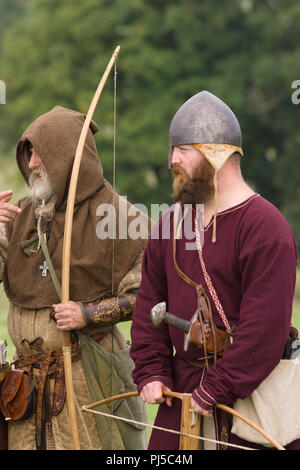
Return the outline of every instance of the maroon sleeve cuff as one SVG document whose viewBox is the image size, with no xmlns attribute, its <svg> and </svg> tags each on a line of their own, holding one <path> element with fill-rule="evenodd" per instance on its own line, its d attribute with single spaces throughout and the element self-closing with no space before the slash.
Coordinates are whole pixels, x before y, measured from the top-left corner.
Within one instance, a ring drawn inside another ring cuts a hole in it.
<svg viewBox="0 0 300 470">
<path fill-rule="evenodd" d="M 207 392 L 205 390 L 202 385 L 196 389 L 194 391 L 192 394 L 192 398 L 205 410 L 209 410 L 216 402 L 216 400 Z"/>
</svg>

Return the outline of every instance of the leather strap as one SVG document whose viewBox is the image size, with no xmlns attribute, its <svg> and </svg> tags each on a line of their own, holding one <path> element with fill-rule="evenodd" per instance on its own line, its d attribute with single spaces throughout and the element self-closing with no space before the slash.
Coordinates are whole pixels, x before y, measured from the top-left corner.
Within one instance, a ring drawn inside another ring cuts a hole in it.
<svg viewBox="0 0 300 470">
<path fill-rule="evenodd" d="M 202 331 L 203 343 L 204 355 L 206 362 L 207 370 L 209 367 L 209 363 L 206 358 L 208 357 L 206 345 L 207 329 L 208 331 L 207 324 L 205 328 L 202 317 L 202 313 L 206 323 L 209 324 L 213 339 L 214 347 L 214 364 L 217 360 L 217 349 L 216 332 L 216 328 L 213 319 L 210 303 L 209 299 L 203 288 L 201 284 L 199 285 L 187 276 L 179 267 L 176 258 L 176 245 L 177 235 L 173 237 L 173 260 L 175 268 L 179 276 L 188 284 L 196 290 L 197 297 L 198 313 L 198 317 L 199 321 Z"/>
<path fill-rule="evenodd" d="M 43 253 L 45 257 L 50 273 L 51 277 L 59 299 L 61 299 L 61 286 L 59 281 L 52 263 L 45 239 L 45 232 L 44 234 L 38 224 L 38 227 L 39 237 Z"/>
</svg>

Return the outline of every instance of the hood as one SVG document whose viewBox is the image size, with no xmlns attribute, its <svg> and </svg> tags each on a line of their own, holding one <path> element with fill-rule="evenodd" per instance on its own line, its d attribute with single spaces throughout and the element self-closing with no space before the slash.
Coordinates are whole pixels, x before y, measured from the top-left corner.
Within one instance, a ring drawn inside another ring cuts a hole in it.
<svg viewBox="0 0 300 470">
<path fill-rule="evenodd" d="M 29 148 L 30 142 L 39 155 L 55 190 L 57 198 L 56 209 L 58 211 L 66 208 L 70 180 L 76 151 L 79 139 L 86 116 L 81 113 L 58 106 L 56 106 L 49 112 L 41 116 L 37 119 L 26 129 L 18 143 L 16 152 L 17 164 L 27 185 L 31 171 L 28 167 L 30 157 Z M 93 136 L 99 129 L 96 123 L 92 121 L 88 133 L 83 153 L 79 176 L 77 186 L 75 205 L 79 204 L 97 192 L 104 184 L 103 171 Z M 89 184 L 85 184 L 88 180 Z"/>
</svg>

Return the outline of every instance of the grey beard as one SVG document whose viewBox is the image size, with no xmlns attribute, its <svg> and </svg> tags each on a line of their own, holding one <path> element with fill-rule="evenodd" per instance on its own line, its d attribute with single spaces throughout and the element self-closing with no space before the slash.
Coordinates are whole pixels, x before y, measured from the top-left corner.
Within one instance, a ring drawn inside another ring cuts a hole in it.
<svg viewBox="0 0 300 470">
<path fill-rule="evenodd" d="M 31 196 L 35 204 L 35 217 L 38 221 L 38 219 L 42 218 L 48 221 L 52 220 L 55 212 L 56 198 L 54 188 L 44 168 L 40 168 L 32 171 L 29 180 L 29 185 L 31 189 Z M 38 178 L 39 175 L 41 175 L 43 179 L 39 182 Z"/>
<path fill-rule="evenodd" d="M 54 188 L 44 168 L 40 168 L 38 169 L 32 170 L 31 174 L 29 178 L 29 185 L 31 189 L 31 196 L 35 199 L 39 199 L 45 203 L 47 203 L 50 199 L 55 193 Z M 42 181 L 39 181 L 37 177 L 42 176 Z"/>
</svg>

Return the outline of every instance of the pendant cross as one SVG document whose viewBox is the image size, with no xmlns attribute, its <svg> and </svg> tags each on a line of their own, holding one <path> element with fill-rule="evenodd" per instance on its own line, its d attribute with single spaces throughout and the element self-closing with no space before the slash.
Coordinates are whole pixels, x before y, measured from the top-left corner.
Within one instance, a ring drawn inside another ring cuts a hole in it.
<svg viewBox="0 0 300 470">
<path fill-rule="evenodd" d="M 47 276 L 47 272 L 49 269 L 48 265 L 46 261 L 44 261 L 43 265 L 41 265 L 39 269 L 42 270 L 42 276 L 45 277 Z"/>
</svg>

